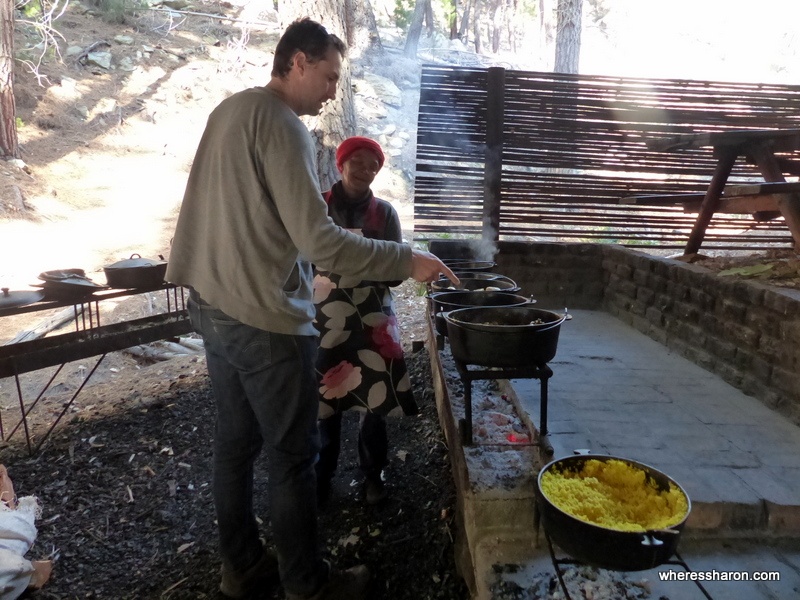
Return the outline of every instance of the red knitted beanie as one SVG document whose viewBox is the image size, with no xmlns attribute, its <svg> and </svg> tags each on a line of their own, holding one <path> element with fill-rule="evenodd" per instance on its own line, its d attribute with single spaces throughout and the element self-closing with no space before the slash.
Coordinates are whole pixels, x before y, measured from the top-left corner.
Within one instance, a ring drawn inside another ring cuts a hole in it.
<svg viewBox="0 0 800 600">
<path fill-rule="evenodd" d="M 377 158 L 379 163 L 379 167 L 383 166 L 385 159 L 381 146 L 375 141 L 369 138 L 361 136 L 353 136 L 343 141 L 339 146 L 336 152 L 336 162 L 338 170 L 342 172 L 344 163 L 353 153 L 361 149 L 365 149 L 371 151 Z"/>
</svg>

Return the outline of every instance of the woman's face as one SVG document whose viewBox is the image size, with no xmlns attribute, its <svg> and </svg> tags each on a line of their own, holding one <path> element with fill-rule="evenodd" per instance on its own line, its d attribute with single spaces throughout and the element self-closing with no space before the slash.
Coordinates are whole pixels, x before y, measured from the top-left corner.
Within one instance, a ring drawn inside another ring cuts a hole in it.
<svg viewBox="0 0 800 600">
<path fill-rule="evenodd" d="M 377 156 L 369 150 L 362 148 L 351 154 L 342 166 L 342 180 L 345 191 L 349 197 L 359 197 L 363 196 L 369 192 L 371 183 L 373 182 L 380 168 L 380 164 Z"/>
</svg>

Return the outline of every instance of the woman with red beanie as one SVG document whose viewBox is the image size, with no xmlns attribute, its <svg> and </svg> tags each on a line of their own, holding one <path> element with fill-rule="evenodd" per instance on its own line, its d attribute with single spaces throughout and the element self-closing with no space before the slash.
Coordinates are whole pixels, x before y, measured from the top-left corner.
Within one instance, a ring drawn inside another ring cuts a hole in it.
<svg viewBox="0 0 800 600">
<path fill-rule="evenodd" d="M 314 279 L 314 300 L 317 311 L 316 325 L 321 334 L 317 362 L 320 398 L 319 426 L 322 446 L 317 464 L 318 494 L 322 503 L 327 501 L 340 450 L 342 412 L 350 408 L 361 412 L 358 447 L 360 465 L 365 477 L 364 492 L 367 503 L 376 505 L 387 498 L 382 473 L 387 463 L 388 445 L 384 416 L 388 414 L 416 414 L 417 407 L 414 401 L 399 334 L 390 287 L 398 285 L 400 281 L 383 282 L 367 281 L 318 270 Z M 355 135 L 343 141 L 336 151 L 336 163 L 343 177 L 324 196 L 328 206 L 328 214 L 337 225 L 369 238 L 401 242 L 401 230 L 399 218 L 391 204 L 374 196 L 370 187 L 385 160 L 380 144 L 371 139 Z"/>
</svg>

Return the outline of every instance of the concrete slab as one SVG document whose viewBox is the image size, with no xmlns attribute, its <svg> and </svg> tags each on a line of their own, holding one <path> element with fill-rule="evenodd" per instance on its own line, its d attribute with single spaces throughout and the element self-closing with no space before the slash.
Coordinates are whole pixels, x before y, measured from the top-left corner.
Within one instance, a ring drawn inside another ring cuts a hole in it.
<svg viewBox="0 0 800 600">
<path fill-rule="evenodd" d="M 705 370 L 605 312 L 575 310 L 573 320 L 562 325 L 557 355 L 550 364 L 554 375 L 549 381 L 548 424 L 555 458 L 570 455 L 579 447 L 641 461 L 667 473 L 683 485 L 691 497 L 699 530 L 708 533 L 709 528 L 723 532 L 734 527 L 770 531 L 769 507 L 780 508 L 781 522 L 800 522 L 800 429 L 789 420 Z M 538 427 L 540 392 L 538 380 L 523 379 L 510 382 L 521 405 Z M 722 504 L 729 504 L 736 510 L 723 510 Z"/>
</svg>

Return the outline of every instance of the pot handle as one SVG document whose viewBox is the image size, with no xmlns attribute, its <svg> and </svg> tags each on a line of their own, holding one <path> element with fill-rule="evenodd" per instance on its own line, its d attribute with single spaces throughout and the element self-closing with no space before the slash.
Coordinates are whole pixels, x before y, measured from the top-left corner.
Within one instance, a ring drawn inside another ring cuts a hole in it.
<svg viewBox="0 0 800 600">
<path fill-rule="evenodd" d="M 648 530 L 645 534 L 655 534 L 674 535 L 676 536 L 680 534 L 681 531 L 670 528 L 662 528 L 664 529 L 652 530 Z"/>
<path fill-rule="evenodd" d="M 642 535 L 641 545 L 645 547 L 656 547 L 661 546 L 665 543 L 654 536 L 649 532 Z"/>
<path fill-rule="evenodd" d="M 560 326 L 566 320 L 566 315 L 562 315 L 561 318 L 551 323 L 545 327 L 539 328 L 535 331 L 538 333 L 543 331 L 547 331 L 556 327 Z"/>
<path fill-rule="evenodd" d="M 436 295 L 443 292 L 436 292 L 426 295 L 425 297 L 430 303 L 430 307 L 434 315 L 439 315 L 442 311 L 441 307 L 437 305 L 434 300 Z"/>
<path fill-rule="evenodd" d="M 133 253 L 130 257 L 130 259 L 142 258 L 141 257 L 141 255 L 137 253 Z"/>
<path fill-rule="evenodd" d="M 660 534 L 663 536 L 679 536 L 680 531 L 668 528 L 664 529 L 646 531 L 642 536 L 641 545 L 648 547 L 655 547 L 664 545 L 665 542 L 657 537 L 656 534 Z"/>
</svg>

